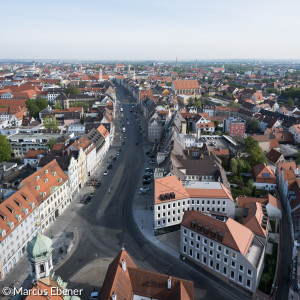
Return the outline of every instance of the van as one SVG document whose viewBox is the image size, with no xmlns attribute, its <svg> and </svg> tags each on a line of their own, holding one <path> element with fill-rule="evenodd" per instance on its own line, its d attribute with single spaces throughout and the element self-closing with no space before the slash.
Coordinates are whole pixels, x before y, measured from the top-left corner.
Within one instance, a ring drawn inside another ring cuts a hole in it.
<svg viewBox="0 0 300 300">
<path fill-rule="evenodd" d="M 126 131 L 125 127 L 122 127 L 122 132 L 125 133 Z"/>
<path fill-rule="evenodd" d="M 121 112 L 123 112 L 123 108 L 121 106 L 120 111 Z"/>
</svg>

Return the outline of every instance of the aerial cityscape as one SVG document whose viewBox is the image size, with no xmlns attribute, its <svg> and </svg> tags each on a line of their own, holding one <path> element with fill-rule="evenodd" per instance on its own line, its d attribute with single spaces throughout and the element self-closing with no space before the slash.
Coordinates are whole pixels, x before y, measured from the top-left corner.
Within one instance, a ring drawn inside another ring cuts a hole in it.
<svg viewBox="0 0 300 300">
<path fill-rule="evenodd" d="M 300 300 L 300 46 L 298 38 L 300 2 L 288 0 L 286 6 L 280 1 L 212 1 L 208 3 L 193 0 L 140 2 L 135 0 L 91 1 L 61 1 L 41 2 L 31 0 L 0 4 L 5 13 L 0 21 L 3 29 L 0 60 L 0 300 L 128 300 L 277 299 Z"/>
</svg>

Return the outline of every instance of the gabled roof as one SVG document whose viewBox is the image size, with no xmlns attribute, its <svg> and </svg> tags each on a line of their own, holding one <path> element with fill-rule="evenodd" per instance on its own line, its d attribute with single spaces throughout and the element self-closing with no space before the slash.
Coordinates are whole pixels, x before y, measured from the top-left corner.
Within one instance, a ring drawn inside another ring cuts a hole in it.
<svg viewBox="0 0 300 300">
<path fill-rule="evenodd" d="M 109 136 L 109 133 L 107 129 L 101 124 L 97 129 L 105 139 L 107 137 Z"/>
<path fill-rule="evenodd" d="M 42 202 L 54 191 L 54 188 L 63 185 L 68 179 L 67 175 L 63 171 L 59 166 L 55 159 L 45 166 L 34 173 L 22 181 L 22 185 L 27 186 L 40 204 Z M 43 193 L 46 193 L 44 197 Z"/>
<path fill-rule="evenodd" d="M 175 80 L 177 81 L 173 81 L 174 87 L 175 90 L 190 89 L 197 89 L 199 88 L 199 84 L 197 80 Z"/>
<path fill-rule="evenodd" d="M 193 282 L 184 280 L 166 275 L 145 270 L 140 269 L 139 270 L 125 250 L 121 250 L 109 267 L 104 281 L 100 295 L 100 300 L 112 300 L 112 295 L 116 295 L 118 299 L 132 299 L 135 294 L 142 297 L 149 297 L 157 299 L 172 300 L 192 300 L 194 296 Z M 171 280 L 171 289 L 169 290 L 167 285 L 169 277 Z M 126 267 L 125 271 L 122 267 L 123 262 Z"/>
<path fill-rule="evenodd" d="M 266 156 L 271 163 L 276 164 L 282 155 L 280 152 L 274 149 L 271 149 L 267 155 Z"/>
<path fill-rule="evenodd" d="M 235 250 L 246 256 L 246 255 L 254 237 L 253 233 L 250 229 L 230 218 L 229 217 L 226 221 L 222 221 L 215 218 L 206 214 L 196 211 L 189 210 L 185 212 L 183 219 L 182 226 L 192 229 L 191 224 L 194 219 L 196 222 L 196 229 L 198 223 L 201 222 L 204 228 L 205 226 L 209 225 L 210 229 L 215 228 L 217 232 L 216 237 L 216 241 L 219 231 L 224 233 L 222 244 Z"/>
</svg>

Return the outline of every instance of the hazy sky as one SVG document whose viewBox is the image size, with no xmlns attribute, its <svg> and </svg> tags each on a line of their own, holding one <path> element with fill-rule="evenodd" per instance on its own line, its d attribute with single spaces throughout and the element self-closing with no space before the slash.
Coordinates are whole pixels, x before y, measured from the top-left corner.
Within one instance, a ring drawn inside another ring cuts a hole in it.
<svg viewBox="0 0 300 300">
<path fill-rule="evenodd" d="M 246 58 L 269 59 L 300 59 L 300 53 L 300 0 L 294 0 L 141 0 L 50 0 L 14 0 L 8 1 L 0 0 L 0 9 L 1 13 L 0 22 L 1 29 L 0 40 L 0 59 L 54 59 L 58 58 L 63 59 L 97 60 L 108 59 L 117 60 L 128 59 L 153 59 L 162 60 L 189 59 L 229 59 L 234 58 L 241 59 Z"/>
</svg>

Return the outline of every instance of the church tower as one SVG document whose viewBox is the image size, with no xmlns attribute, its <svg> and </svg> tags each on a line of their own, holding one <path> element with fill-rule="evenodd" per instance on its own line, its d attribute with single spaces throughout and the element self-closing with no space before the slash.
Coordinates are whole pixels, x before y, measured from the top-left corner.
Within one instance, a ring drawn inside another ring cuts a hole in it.
<svg viewBox="0 0 300 300">
<path fill-rule="evenodd" d="M 46 236 L 41 234 L 38 232 L 36 236 L 28 243 L 27 248 L 28 257 L 30 265 L 30 270 L 31 276 L 37 280 L 42 278 L 50 276 L 51 270 L 53 269 L 52 256 L 52 240 Z"/>
<path fill-rule="evenodd" d="M 102 75 L 102 70 L 100 67 L 99 74 L 99 82 L 102 82 L 102 78 L 103 80 Z"/>
</svg>

